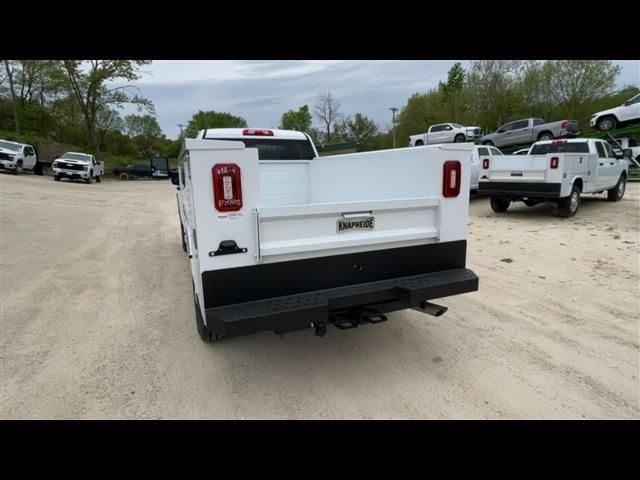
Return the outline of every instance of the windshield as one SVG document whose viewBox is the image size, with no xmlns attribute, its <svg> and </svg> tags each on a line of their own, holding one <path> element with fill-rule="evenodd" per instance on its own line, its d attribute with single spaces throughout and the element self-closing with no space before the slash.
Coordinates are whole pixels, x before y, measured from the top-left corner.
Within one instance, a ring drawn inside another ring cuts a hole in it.
<svg viewBox="0 0 640 480">
<path fill-rule="evenodd" d="M 309 160 L 316 157 L 309 141 L 305 140 L 267 140 L 254 138 L 230 139 L 221 138 L 209 139 L 206 140 L 221 140 L 242 141 L 246 148 L 258 148 L 259 160 Z"/>
<path fill-rule="evenodd" d="M 21 145 L 8 142 L 4 141 L 0 141 L 0 148 L 6 149 L 14 151 L 19 151 L 21 147 Z"/>
<path fill-rule="evenodd" d="M 85 154 L 68 153 L 64 153 L 61 158 L 73 160 L 85 161 L 86 162 L 90 161 L 90 156 Z"/>
<path fill-rule="evenodd" d="M 572 142 L 570 143 L 561 143 L 539 144 L 533 146 L 530 153 L 532 155 L 541 155 L 549 153 L 589 153 L 588 142 Z"/>
</svg>

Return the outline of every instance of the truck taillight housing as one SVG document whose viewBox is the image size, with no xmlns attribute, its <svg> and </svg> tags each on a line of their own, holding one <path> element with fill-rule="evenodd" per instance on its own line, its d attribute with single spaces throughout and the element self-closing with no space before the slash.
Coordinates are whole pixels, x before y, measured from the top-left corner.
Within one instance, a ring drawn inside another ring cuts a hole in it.
<svg viewBox="0 0 640 480">
<path fill-rule="evenodd" d="M 443 168 L 443 196 L 446 198 L 456 197 L 460 194 L 461 176 L 461 163 L 456 160 L 445 161 Z"/>
<path fill-rule="evenodd" d="M 569 125 L 569 122 L 567 121 L 563 121 L 561 125 L 561 129 L 564 129 L 562 130 L 568 129 Z"/>
<path fill-rule="evenodd" d="M 550 162 L 550 168 L 553 169 L 557 169 L 559 165 L 559 157 L 551 157 Z"/>
<path fill-rule="evenodd" d="M 237 164 L 215 164 L 212 169 L 212 173 L 214 194 L 214 205 L 217 210 L 222 212 L 235 211 L 240 210 L 242 206 L 241 171 Z"/>
<path fill-rule="evenodd" d="M 254 136 L 273 136 L 274 134 L 272 130 L 258 129 L 243 129 L 243 135 Z"/>
<path fill-rule="evenodd" d="M 483 169 L 488 169 L 489 167 L 489 160 L 490 159 L 486 158 L 484 159 L 483 160 Z"/>
</svg>

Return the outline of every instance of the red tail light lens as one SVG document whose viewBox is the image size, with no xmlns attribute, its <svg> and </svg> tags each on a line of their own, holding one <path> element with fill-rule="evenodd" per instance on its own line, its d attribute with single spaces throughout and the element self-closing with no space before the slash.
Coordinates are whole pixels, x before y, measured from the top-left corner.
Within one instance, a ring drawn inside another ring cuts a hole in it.
<svg viewBox="0 0 640 480">
<path fill-rule="evenodd" d="M 443 196 L 446 198 L 456 197 L 460 194 L 461 176 L 461 162 L 454 160 L 444 162 L 443 173 Z"/>
<path fill-rule="evenodd" d="M 561 129 L 568 129 L 569 123 L 568 121 L 563 121 L 561 125 Z"/>
<path fill-rule="evenodd" d="M 490 159 L 486 158 L 484 159 L 483 160 L 483 169 L 488 169 L 489 167 L 489 160 Z"/>
<path fill-rule="evenodd" d="M 244 129 L 243 131 L 243 135 L 258 136 L 273 136 L 274 134 L 272 130 L 254 129 Z"/>
<path fill-rule="evenodd" d="M 559 165 L 559 157 L 551 157 L 550 162 L 550 168 L 553 169 L 557 169 Z"/>
<path fill-rule="evenodd" d="M 213 184 L 214 190 L 214 205 L 217 210 L 222 212 L 235 211 L 240 210 L 242 206 L 241 171 L 237 164 L 216 164 L 212 169 Z"/>
</svg>

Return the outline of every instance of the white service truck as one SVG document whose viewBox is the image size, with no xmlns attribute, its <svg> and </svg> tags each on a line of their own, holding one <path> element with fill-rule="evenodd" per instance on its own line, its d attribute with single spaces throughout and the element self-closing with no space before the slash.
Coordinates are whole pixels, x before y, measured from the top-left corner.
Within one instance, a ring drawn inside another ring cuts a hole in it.
<svg viewBox="0 0 640 480">
<path fill-rule="evenodd" d="M 511 202 L 520 201 L 531 207 L 546 201 L 557 202 L 559 215 L 566 218 L 573 217 L 580 207 L 580 195 L 584 193 L 602 193 L 607 191 L 609 201 L 618 201 L 623 198 L 628 176 L 629 162 L 621 155 L 616 155 L 608 142 L 598 139 L 577 138 L 573 139 L 535 142 L 528 155 L 505 155 L 483 160 L 481 167 L 478 194 L 489 195 L 492 209 L 497 212 L 503 212 L 507 210 Z M 624 156 L 630 155 L 630 150 L 625 150 Z"/>
<path fill-rule="evenodd" d="M 33 146 L 12 141 L 0 140 L 0 170 L 4 170 L 17 175 L 21 173 L 25 170 L 30 170 L 35 171 L 38 164 L 38 160 L 37 155 Z"/>
<path fill-rule="evenodd" d="M 104 162 L 96 160 L 94 156 L 89 154 L 74 152 L 67 152 L 54 160 L 52 167 L 53 176 L 55 181 L 59 181 L 63 178 L 74 179 L 82 179 L 86 183 L 90 183 L 94 180 L 99 183 L 104 175 Z"/>
<path fill-rule="evenodd" d="M 255 332 L 272 331 L 278 334 L 301 329 L 312 329 L 322 337 L 330 324 L 342 329 L 384 321 L 388 312 L 411 307 L 438 316 L 447 310 L 429 300 L 478 290 L 478 277 L 465 267 L 471 144 L 452 144 L 319 157 L 309 136 L 301 132 L 258 129 L 211 129 L 200 132 L 196 139 L 185 139 L 177 176 L 172 175 L 172 182 L 178 185 L 177 199 L 184 248 L 190 257 L 197 329 L 201 338 L 207 342 Z"/>
<path fill-rule="evenodd" d="M 455 123 L 445 123 L 443 124 L 433 125 L 429 127 L 426 133 L 410 136 L 409 146 L 416 146 L 437 144 L 444 143 L 453 143 L 472 142 L 482 137 L 482 131 L 479 127 L 473 126 L 466 127 Z"/>
</svg>

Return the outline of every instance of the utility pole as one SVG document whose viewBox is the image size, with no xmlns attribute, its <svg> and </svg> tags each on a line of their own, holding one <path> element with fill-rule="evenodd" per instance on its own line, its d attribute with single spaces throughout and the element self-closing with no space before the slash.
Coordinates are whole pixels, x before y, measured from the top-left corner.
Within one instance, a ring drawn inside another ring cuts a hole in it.
<svg viewBox="0 0 640 480">
<path fill-rule="evenodd" d="M 395 150 L 396 146 L 395 129 L 395 115 L 397 110 L 398 112 L 398 108 L 394 107 L 389 108 L 392 112 L 393 117 L 392 120 L 393 143 L 393 147 Z"/>
<path fill-rule="evenodd" d="M 183 127 L 186 125 L 182 124 L 180 124 L 176 125 L 180 128 L 180 138 L 184 137 L 183 136 Z"/>
</svg>

